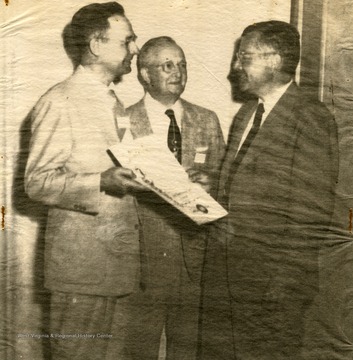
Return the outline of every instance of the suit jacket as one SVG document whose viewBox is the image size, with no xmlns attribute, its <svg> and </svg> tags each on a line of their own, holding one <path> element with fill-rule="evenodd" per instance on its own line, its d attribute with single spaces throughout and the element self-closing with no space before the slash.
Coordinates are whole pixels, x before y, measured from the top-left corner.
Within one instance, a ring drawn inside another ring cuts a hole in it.
<svg viewBox="0 0 353 360">
<path fill-rule="evenodd" d="M 227 242 L 227 263 L 228 279 L 231 295 L 239 301 L 261 301 L 271 298 L 286 297 L 290 299 L 300 299 L 311 298 L 317 289 L 318 283 L 318 249 L 324 245 L 334 206 L 334 188 L 337 180 L 338 168 L 338 155 L 336 126 L 332 116 L 322 103 L 307 98 L 296 85 L 292 84 L 271 111 L 235 173 L 231 173 L 231 167 L 243 132 L 257 105 L 257 101 L 251 101 L 243 105 L 233 122 L 230 132 L 227 152 L 221 169 L 219 193 L 219 199 L 226 199 L 229 215 L 217 225 L 223 229 L 222 233 Z M 226 190 L 226 183 L 230 175 L 230 188 Z"/>
<path fill-rule="evenodd" d="M 198 284 L 200 280 L 205 246 L 205 227 L 198 226 L 153 194 L 146 194 L 139 197 L 139 206 L 143 228 L 147 268 L 147 283 L 151 286 L 179 285 L 180 266 L 184 266 L 191 280 Z M 211 111 L 193 104 L 181 99 L 183 110 L 181 122 L 182 144 L 182 167 L 187 168 L 197 166 L 197 168 L 209 174 L 214 179 L 213 192 L 214 190 L 219 168 L 224 149 L 224 143 L 222 133 L 217 115 Z M 134 138 L 142 137 L 153 133 L 142 98 L 138 103 L 126 109 L 130 117 L 131 131 Z M 198 143 L 208 147 L 206 158 L 203 164 L 194 164 L 196 150 Z"/>
<path fill-rule="evenodd" d="M 139 286 L 139 224 L 135 199 L 129 195 L 119 197 L 100 192 L 100 173 L 114 165 L 105 150 L 119 141 L 113 111 L 117 101 L 108 96 L 108 88 L 92 78 L 80 67 L 71 77 L 49 90 L 37 103 L 32 113 L 32 136 L 25 178 L 26 190 L 30 197 L 49 206 L 46 234 L 45 257 L 45 285 L 52 290 L 101 295 L 123 295 L 131 292 Z"/>
</svg>

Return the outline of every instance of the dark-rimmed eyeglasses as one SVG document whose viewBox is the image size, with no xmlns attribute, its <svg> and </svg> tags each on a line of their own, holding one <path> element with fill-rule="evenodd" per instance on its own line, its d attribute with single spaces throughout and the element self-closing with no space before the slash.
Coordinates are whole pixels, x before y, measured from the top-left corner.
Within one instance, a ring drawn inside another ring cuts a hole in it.
<svg viewBox="0 0 353 360">
<path fill-rule="evenodd" d="M 276 52 L 265 52 L 261 53 L 251 52 L 247 52 L 241 51 L 243 52 L 237 52 L 236 54 L 237 58 L 241 63 L 250 61 L 255 57 L 265 58 L 271 55 L 274 55 L 278 53 Z"/>
<path fill-rule="evenodd" d="M 161 64 L 153 65 L 151 66 L 159 67 L 161 68 L 163 72 L 168 73 L 168 74 L 173 72 L 177 70 L 177 69 L 180 71 L 185 71 L 187 67 L 187 63 L 185 62 L 181 62 L 176 64 L 172 61 L 166 61 L 166 62 Z"/>
</svg>

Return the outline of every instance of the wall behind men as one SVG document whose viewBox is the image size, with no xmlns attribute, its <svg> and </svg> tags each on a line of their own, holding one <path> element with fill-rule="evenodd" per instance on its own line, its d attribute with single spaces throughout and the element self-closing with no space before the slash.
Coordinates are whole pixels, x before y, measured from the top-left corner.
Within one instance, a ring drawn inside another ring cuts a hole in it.
<svg viewBox="0 0 353 360">
<path fill-rule="evenodd" d="M 0 23 L 1 37 L 0 68 L 3 72 L 0 83 L 0 89 L 5 89 L 4 96 L 0 100 L 0 112 L 5 115 L 0 132 L 1 145 L 0 152 L 1 206 L 4 206 L 5 214 L 4 230 L 0 233 L 0 243 L 1 287 L 8 289 L 0 295 L 1 318 L 7 320 L 6 328 L 12 348 L 4 351 L 14 351 L 25 358 L 40 359 L 45 349 L 40 342 L 16 337 L 20 333 L 40 334 L 43 330 L 43 311 L 45 291 L 43 287 L 43 261 L 45 209 L 29 200 L 23 191 L 23 174 L 30 135 L 27 116 L 36 101 L 46 90 L 72 73 L 72 66 L 62 46 L 61 34 L 64 27 L 79 8 L 94 1 L 82 0 L 35 0 L 11 0 L 0 2 Z M 189 79 L 183 98 L 216 111 L 219 116 L 226 137 L 232 117 L 239 106 L 232 103 L 230 97 L 230 87 L 227 78 L 235 39 L 239 37 L 244 27 L 256 21 L 275 19 L 290 21 L 290 0 L 277 1 L 269 0 L 221 0 L 215 3 L 199 0 L 120 0 L 124 7 L 138 37 L 137 43 L 140 47 L 151 37 L 166 35 L 173 37 L 185 51 L 188 64 Z M 117 89 L 119 96 L 127 106 L 139 100 L 144 94 L 136 78 L 136 68 L 127 75 Z M 0 340 L 0 358 L 11 358 L 2 355 Z"/>
<path fill-rule="evenodd" d="M 235 39 L 240 36 L 242 29 L 251 23 L 272 18 L 289 21 L 290 11 L 290 1 L 253 0 L 241 1 L 233 0 L 214 2 L 206 2 L 199 0 L 123 0 L 119 1 L 124 7 L 138 37 L 138 45 L 142 46 L 151 37 L 166 35 L 173 37 L 185 51 L 189 69 L 189 80 L 184 96 L 190 100 L 212 109 L 219 113 L 225 132 L 229 124 L 228 109 L 230 98 L 230 89 L 227 77 Z M 59 2 L 40 0 L 30 2 L 23 0 L 16 0 L 3 10 L 8 24 L 6 31 L 12 40 L 7 42 L 8 71 L 13 72 L 13 84 L 16 88 L 16 98 L 21 100 L 19 104 L 18 115 L 25 112 L 47 88 L 60 81 L 71 73 L 71 65 L 62 47 L 61 32 L 76 10 L 92 1 L 83 0 L 77 1 L 64 0 Z M 137 101 L 143 94 L 140 84 L 136 80 L 136 70 L 126 76 L 121 87 L 121 97 L 128 106 Z"/>
</svg>

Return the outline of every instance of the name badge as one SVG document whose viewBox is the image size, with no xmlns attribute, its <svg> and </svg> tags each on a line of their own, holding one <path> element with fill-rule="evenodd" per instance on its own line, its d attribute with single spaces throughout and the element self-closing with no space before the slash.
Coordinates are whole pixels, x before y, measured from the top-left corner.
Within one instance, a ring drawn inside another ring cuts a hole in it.
<svg viewBox="0 0 353 360">
<path fill-rule="evenodd" d="M 206 147 L 199 147 L 195 149 L 196 151 L 194 161 L 194 163 L 204 164 L 206 160 L 206 154 L 208 149 L 207 145 Z"/>
</svg>

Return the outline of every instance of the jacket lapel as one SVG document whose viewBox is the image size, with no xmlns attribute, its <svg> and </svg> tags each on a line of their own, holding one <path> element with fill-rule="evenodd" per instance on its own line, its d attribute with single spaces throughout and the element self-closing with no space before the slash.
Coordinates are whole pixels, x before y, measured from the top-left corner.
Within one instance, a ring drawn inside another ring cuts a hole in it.
<svg viewBox="0 0 353 360">
<path fill-rule="evenodd" d="M 180 99 L 182 106 L 181 130 L 182 138 L 182 163 L 185 168 L 192 167 L 194 163 L 195 149 L 197 145 L 198 138 L 195 130 L 197 131 L 195 124 L 198 124 L 197 118 L 199 116 L 197 112 L 193 111 L 192 107 L 188 106 L 187 102 L 181 99 Z"/>
<path fill-rule="evenodd" d="M 244 166 L 253 162 L 256 157 L 265 152 L 267 148 L 275 146 L 284 141 L 288 128 L 295 125 L 289 119 L 292 113 L 291 109 L 297 96 L 297 86 L 293 82 L 268 115 L 265 121 L 252 143 L 239 166 L 238 171 Z"/>
<path fill-rule="evenodd" d="M 131 132 L 134 138 L 138 138 L 143 137 L 149 135 L 153 133 L 152 128 L 150 122 L 148 118 L 143 99 L 142 98 L 139 102 L 132 106 L 128 109 L 128 113 L 130 116 L 130 120 Z"/>
<path fill-rule="evenodd" d="M 255 110 L 257 105 L 257 101 L 251 100 L 243 105 L 235 116 L 231 125 L 228 137 L 226 154 L 222 164 L 221 172 L 220 176 L 218 198 L 220 201 L 225 195 L 225 185 L 229 176 L 231 176 L 230 171 L 231 167 L 236 155 L 239 145 L 241 139 L 245 129 L 252 115 Z"/>
</svg>

